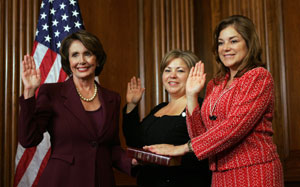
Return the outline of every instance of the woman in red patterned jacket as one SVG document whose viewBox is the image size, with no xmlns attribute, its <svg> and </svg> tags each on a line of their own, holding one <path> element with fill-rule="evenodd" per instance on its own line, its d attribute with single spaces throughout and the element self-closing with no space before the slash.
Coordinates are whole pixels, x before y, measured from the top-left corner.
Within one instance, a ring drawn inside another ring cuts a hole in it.
<svg viewBox="0 0 300 187">
<path fill-rule="evenodd" d="M 203 89 L 205 82 L 204 64 L 200 62 L 190 72 L 186 87 L 187 103 L 187 123 L 189 135 L 191 139 L 188 143 L 179 146 L 167 145 L 166 144 L 146 146 L 144 148 L 156 153 L 168 155 L 182 155 L 192 150 L 199 159 L 210 158 L 210 168 L 213 172 L 212 182 L 212 186 L 261 186 L 265 187 L 272 186 L 280 187 L 283 186 L 283 175 L 282 168 L 276 148 L 272 140 L 273 131 L 272 128 L 272 122 L 274 107 L 274 84 L 271 74 L 265 69 L 265 65 L 261 60 L 261 48 L 255 27 L 251 20 L 243 16 L 232 16 L 221 21 L 215 30 L 214 37 L 214 52 L 220 69 L 214 79 L 209 82 L 207 86 L 205 99 L 201 108 L 198 106 L 197 99 L 199 92 Z"/>
</svg>

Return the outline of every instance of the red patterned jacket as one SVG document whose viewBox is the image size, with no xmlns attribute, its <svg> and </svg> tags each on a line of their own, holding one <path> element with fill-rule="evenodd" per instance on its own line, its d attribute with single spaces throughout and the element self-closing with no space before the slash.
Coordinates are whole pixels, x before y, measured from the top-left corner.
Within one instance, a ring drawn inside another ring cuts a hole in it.
<svg viewBox="0 0 300 187">
<path fill-rule="evenodd" d="M 226 82 L 228 81 L 229 75 L 217 86 L 211 81 L 207 84 L 206 96 L 200 112 L 199 105 L 195 108 L 191 115 L 187 115 L 187 121 L 188 131 L 192 141 L 192 146 L 195 153 L 199 159 L 210 158 L 210 169 L 214 171 L 221 171 L 270 161 L 279 158 L 275 145 L 272 140 L 273 131 L 272 128 L 272 123 L 274 104 L 274 83 L 271 75 L 265 68 L 256 68 L 247 72 L 241 77 L 235 79 L 229 88 L 225 88 Z M 216 120 L 209 120 L 209 114 L 216 116 Z"/>
</svg>

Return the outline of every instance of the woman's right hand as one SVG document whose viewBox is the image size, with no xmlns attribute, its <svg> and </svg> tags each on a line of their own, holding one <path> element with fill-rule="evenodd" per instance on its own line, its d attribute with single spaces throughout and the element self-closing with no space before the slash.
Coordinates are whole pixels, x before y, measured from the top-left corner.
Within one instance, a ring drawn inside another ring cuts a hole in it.
<svg viewBox="0 0 300 187">
<path fill-rule="evenodd" d="M 158 144 L 154 145 L 144 146 L 143 149 L 157 154 L 171 156 L 181 156 L 189 152 L 188 143 L 181 145 L 174 146 L 176 145 L 166 144 Z"/>
<path fill-rule="evenodd" d="M 26 99 L 31 97 L 34 96 L 36 89 L 40 86 L 41 80 L 41 74 L 39 69 L 36 69 L 35 63 L 33 57 L 25 54 L 24 59 L 22 62 L 22 71 L 21 75 L 22 77 L 22 81 L 24 85 L 24 98 Z"/>
<path fill-rule="evenodd" d="M 133 109 L 139 102 L 140 101 L 145 89 L 141 87 L 141 82 L 139 78 L 137 80 L 136 77 L 132 77 L 130 82 L 128 82 L 126 98 L 127 104 L 127 113 L 131 112 Z"/>
<path fill-rule="evenodd" d="M 141 88 L 141 82 L 139 78 L 137 80 L 136 77 L 132 77 L 130 82 L 128 82 L 127 90 L 127 94 L 126 97 L 127 103 L 131 103 L 137 105 L 140 100 L 145 89 L 146 88 Z"/>
</svg>

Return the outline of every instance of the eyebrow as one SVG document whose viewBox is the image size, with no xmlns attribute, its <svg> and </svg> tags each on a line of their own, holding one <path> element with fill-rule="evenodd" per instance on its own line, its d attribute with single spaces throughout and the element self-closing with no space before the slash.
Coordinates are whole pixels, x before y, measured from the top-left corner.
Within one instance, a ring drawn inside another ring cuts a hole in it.
<svg viewBox="0 0 300 187">
<path fill-rule="evenodd" d="M 83 51 L 83 53 L 89 53 L 94 54 L 90 51 L 88 50 L 84 50 L 86 51 Z M 74 50 L 76 51 L 72 51 L 70 54 L 80 53 L 78 52 L 80 51 Z"/>
<path fill-rule="evenodd" d="M 72 55 L 80 52 L 77 51 L 74 51 L 69 53 L 72 54 Z"/>
<path fill-rule="evenodd" d="M 237 36 L 233 36 L 229 37 L 229 40 L 236 38 L 240 38 Z M 218 40 L 224 40 L 222 38 L 218 38 Z"/>
<path fill-rule="evenodd" d="M 177 69 L 181 68 L 185 69 L 185 67 L 181 66 L 177 67 L 174 68 Z M 164 69 L 168 69 L 166 68 L 170 69 L 174 69 L 172 67 L 168 66 Z"/>
</svg>

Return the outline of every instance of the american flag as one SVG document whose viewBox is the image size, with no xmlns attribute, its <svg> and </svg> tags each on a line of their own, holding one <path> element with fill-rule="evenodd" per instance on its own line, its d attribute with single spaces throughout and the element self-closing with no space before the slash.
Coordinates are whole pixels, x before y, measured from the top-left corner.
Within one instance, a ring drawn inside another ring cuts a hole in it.
<svg viewBox="0 0 300 187">
<path fill-rule="evenodd" d="M 77 0 L 43 0 L 41 4 L 39 17 L 33 49 L 31 54 L 34 58 L 36 66 L 41 70 L 41 84 L 46 83 L 60 82 L 65 80 L 68 77 L 61 67 L 61 57 L 59 53 L 61 42 L 66 36 L 81 29 L 84 29 L 79 7 Z M 16 166 L 14 186 L 25 187 L 36 186 L 39 178 L 43 170 L 46 165 L 51 152 L 50 143 L 50 138 L 48 133 L 45 133 L 43 141 L 36 147 L 25 149 L 19 143 L 15 160 Z"/>
</svg>

